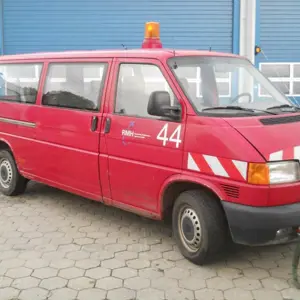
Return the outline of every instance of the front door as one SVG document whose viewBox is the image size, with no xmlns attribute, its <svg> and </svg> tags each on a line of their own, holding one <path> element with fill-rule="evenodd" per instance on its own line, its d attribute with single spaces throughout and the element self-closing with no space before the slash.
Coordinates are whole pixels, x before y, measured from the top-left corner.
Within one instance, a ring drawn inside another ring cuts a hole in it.
<svg viewBox="0 0 300 300">
<path fill-rule="evenodd" d="M 110 96 L 109 110 L 106 116 L 106 141 L 109 163 L 109 170 L 112 198 L 116 205 L 126 205 L 152 212 L 157 212 L 157 201 L 162 185 L 170 176 L 181 172 L 183 156 L 183 146 L 185 127 L 184 118 L 180 121 L 167 121 L 159 117 L 148 115 L 147 110 L 149 96 L 154 91 L 168 90 L 174 103 L 178 98 L 177 92 L 162 64 L 156 60 L 141 59 L 131 60 L 121 59 L 116 61 L 113 84 Z"/>
<path fill-rule="evenodd" d="M 101 107 L 102 98 L 109 64 L 109 60 L 81 60 L 60 62 L 54 61 L 49 63 L 43 93 L 37 125 L 37 146 L 35 150 L 40 166 L 36 175 L 43 179 L 68 190 L 99 200 L 102 194 L 99 178 L 100 171 L 99 156 L 100 130 L 103 117 Z"/>
</svg>

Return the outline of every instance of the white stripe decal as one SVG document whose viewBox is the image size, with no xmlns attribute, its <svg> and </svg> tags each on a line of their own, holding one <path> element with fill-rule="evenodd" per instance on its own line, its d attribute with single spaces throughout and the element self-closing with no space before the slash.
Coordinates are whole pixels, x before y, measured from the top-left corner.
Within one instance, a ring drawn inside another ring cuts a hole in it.
<svg viewBox="0 0 300 300">
<path fill-rule="evenodd" d="M 270 154 L 270 156 L 269 160 L 272 161 L 277 161 L 278 159 L 278 161 L 282 160 L 283 156 L 283 150 L 281 150 Z"/>
<path fill-rule="evenodd" d="M 212 170 L 215 175 L 223 176 L 225 177 L 229 177 L 228 173 L 226 171 L 220 162 L 217 157 L 213 156 L 205 155 L 203 155 L 204 158 Z"/>
<path fill-rule="evenodd" d="M 240 161 L 234 160 L 232 160 L 233 163 L 240 173 L 245 180 L 247 179 L 247 162 Z"/>
<path fill-rule="evenodd" d="M 197 165 L 192 156 L 189 152 L 188 154 L 188 168 L 189 170 L 200 171 L 200 169 Z"/>
<path fill-rule="evenodd" d="M 294 146 L 294 159 L 296 159 L 300 160 L 300 146 L 296 146 L 295 148 Z"/>
</svg>

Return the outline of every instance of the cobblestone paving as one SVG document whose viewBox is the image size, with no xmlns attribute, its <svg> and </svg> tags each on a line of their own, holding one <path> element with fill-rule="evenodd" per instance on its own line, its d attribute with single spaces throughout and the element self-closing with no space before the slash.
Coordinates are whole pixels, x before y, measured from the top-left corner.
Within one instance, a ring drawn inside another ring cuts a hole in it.
<svg viewBox="0 0 300 300">
<path fill-rule="evenodd" d="M 238 247 L 223 255 L 212 265 L 203 267 L 195 266 L 183 258 L 176 248 L 168 226 L 113 208 L 38 184 L 31 183 L 25 195 L 15 198 L 0 197 L 0 300 L 99 300 L 103 299 L 116 300 L 171 300 L 175 299 L 186 300 L 194 299 L 205 300 L 263 300 L 300 299 L 300 292 L 294 289 L 291 282 L 291 258 L 293 245 L 286 245 L 257 248 Z"/>
</svg>

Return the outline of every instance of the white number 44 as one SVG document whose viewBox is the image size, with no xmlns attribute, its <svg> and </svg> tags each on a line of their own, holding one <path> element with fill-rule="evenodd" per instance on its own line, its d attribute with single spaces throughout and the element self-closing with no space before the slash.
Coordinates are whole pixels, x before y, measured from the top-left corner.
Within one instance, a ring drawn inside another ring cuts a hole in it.
<svg viewBox="0 0 300 300">
<path fill-rule="evenodd" d="M 168 138 L 168 123 L 164 125 L 164 126 L 158 134 L 157 136 L 157 140 L 163 141 L 163 146 L 167 146 L 166 145 L 168 141 L 171 142 L 176 143 L 176 147 L 177 149 L 182 141 L 180 139 L 181 129 L 181 125 L 178 126 Z"/>
</svg>

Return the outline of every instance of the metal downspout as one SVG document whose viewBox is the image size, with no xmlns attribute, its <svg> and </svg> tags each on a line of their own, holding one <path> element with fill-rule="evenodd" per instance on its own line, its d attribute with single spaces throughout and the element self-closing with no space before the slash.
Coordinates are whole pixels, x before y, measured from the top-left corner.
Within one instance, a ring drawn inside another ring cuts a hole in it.
<svg viewBox="0 0 300 300">
<path fill-rule="evenodd" d="M 1 37 L 0 35 L 1 43 L 1 55 L 4 55 L 4 10 L 3 3 L 4 5 L 3 1 L 5 0 L 0 0 L 0 18 L 1 16 L 0 25 L 0 33 Z"/>
</svg>

